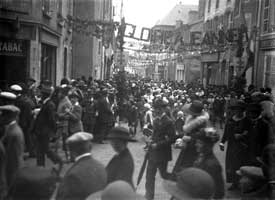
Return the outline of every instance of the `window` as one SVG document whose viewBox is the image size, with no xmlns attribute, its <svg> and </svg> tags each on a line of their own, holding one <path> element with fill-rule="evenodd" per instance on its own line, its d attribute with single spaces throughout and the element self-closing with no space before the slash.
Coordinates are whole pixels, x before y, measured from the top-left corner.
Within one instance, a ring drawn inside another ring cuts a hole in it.
<svg viewBox="0 0 275 200">
<path fill-rule="evenodd" d="M 234 13 L 235 15 L 236 16 L 240 14 L 241 6 L 241 0 L 236 0 L 235 3 Z"/>
<path fill-rule="evenodd" d="M 265 0 L 264 3 L 263 18 L 263 31 L 264 33 L 269 31 L 269 19 L 270 11 L 269 13 L 270 5 L 270 0 Z"/>
<path fill-rule="evenodd" d="M 219 5 L 220 1 L 218 0 L 216 0 L 216 9 L 220 8 L 219 7 Z"/>
<path fill-rule="evenodd" d="M 28 13 L 31 7 L 31 0 L 0 0 L 0 8 L 17 12 Z"/>
<path fill-rule="evenodd" d="M 234 16 L 232 12 L 230 14 L 229 12 L 228 19 L 228 27 L 229 29 L 233 28 L 233 16 Z"/>
<path fill-rule="evenodd" d="M 209 0 L 208 3 L 208 13 L 210 13 L 211 7 L 211 0 Z"/>
</svg>

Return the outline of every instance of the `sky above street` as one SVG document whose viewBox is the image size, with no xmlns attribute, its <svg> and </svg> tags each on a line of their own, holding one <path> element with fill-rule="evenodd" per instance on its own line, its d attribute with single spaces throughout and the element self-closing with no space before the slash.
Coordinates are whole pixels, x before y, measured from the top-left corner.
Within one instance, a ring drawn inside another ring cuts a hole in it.
<svg viewBox="0 0 275 200">
<path fill-rule="evenodd" d="M 169 12 L 177 3 L 182 2 L 182 4 L 197 5 L 198 5 L 198 0 L 123 0 L 123 12 L 127 23 L 136 24 L 134 25 L 150 28 L 155 25 L 157 21 L 165 17 Z M 121 0 L 116 1 L 121 2 Z"/>
</svg>

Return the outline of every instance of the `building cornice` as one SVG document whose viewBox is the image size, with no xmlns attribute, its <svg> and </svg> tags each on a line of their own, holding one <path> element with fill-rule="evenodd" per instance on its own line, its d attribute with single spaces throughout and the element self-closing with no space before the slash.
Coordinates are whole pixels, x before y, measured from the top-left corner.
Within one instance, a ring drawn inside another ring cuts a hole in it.
<svg viewBox="0 0 275 200">
<path fill-rule="evenodd" d="M 40 27 L 47 32 L 48 32 L 58 37 L 61 37 L 62 35 L 62 34 L 48 26 L 44 24 L 39 21 L 33 20 L 29 20 L 23 19 L 25 20 L 20 20 L 20 24 L 35 26 L 39 26 Z M 16 20 L 15 18 L 6 18 L 0 17 L 0 22 L 12 22 Z"/>
</svg>

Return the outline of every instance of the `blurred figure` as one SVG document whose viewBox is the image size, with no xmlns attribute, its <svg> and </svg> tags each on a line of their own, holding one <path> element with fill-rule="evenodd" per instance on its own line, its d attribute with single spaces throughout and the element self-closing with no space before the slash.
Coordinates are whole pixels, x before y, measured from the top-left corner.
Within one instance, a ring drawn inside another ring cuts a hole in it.
<svg viewBox="0 0 275 200">
<path fill-rule="evenodd" d="M 164 188 L 170 195 L 177 200 L 196 199 L 212 199 L 215 189 L 215 184 L 211 176 L 206 172 L 200 169 L 196 168 L 186 168 L 178 173 L 176 182 L 167 180 L 165 180 L 163 184 Z"/>
<path fill-rule="evenodd" d="M 12 105 L 6 105 L 4 106 L 0 106 L 0 123 L 5 126 L 5 130 L 4 135 L 2 138 L 6 153 L 6 167 L 5 165 L 6 173 L 7 189 L 9 190 L 16 177 L 16 174 L 20 168 L 22 168 L 24 162 L 23 159 L 25 143 L 24 140 L 24 135 L 22 130 L 18 124 L 17 121 L 20 111 L 16 106 Z"/>
<path fill-rule="evenodd" d="M 89 195 L 101 190 L 106 186 L 107 180 L 107 175 L 103 165 L 91 157 L 91 151 L 92 145 L 91 141 L 93 138 L 92 134 L 84 132 L 78 132 L 69 137 L 66 141 L 67 144 L 71 153 L 75 159 L 75 163 L 71 167 L 66 173 L 63 178 L 57 191 L 56 200 L 76 200 L 74 199 L 82 200 L 86 199 Z"/>
<path fill-rule="evenodd" d="M 120 180 L 126 181 L 128 183 L 134 188 L 133 181 L 134 165 L 134 161 L 132 155 L 129 150 L 126 144 L 130 141 L 136 141 L 132 139 L 131 139 L 130 135 L 127 129 L 122 127 L 116 127 L 112 129 L 111 129 L 109 134 L 106 138 L 110 140 L 110 143 L 113 149 L 116 153 L 116 154 L 110 161 L 106 167 L 107 175 L 107 182 L 108 184 L 115 181 Z"/>
<path fill-rule="evenodd" d="M 258 167 L 250 166 L 243 166 L 236 172 L 240 177 L 241 197 L 242 200 L 265 199 L 270 199 L 270 189 L 267 181 L 263 174 L 262 169 Z"/>
<path fill-rule="evenodd" d="M 116 181 L 111 183 L 102 191 L 101 191 L 89 196 L 86 200 L 144 200 L 144 198 L 140 195 L 135 193 L 135 192 L 131 186 L 126 182 L 122 181 Z"/>
<path fill-rule="evenodd" d="M 149 146 L 148 153 L 148 162 L 146 174 L 146 182 L 145 184 L 146 192 L 145 196 L 147 200 L 151 200 L 154 199 L 155 181 L 155 177 L 158 169 L 162 178 L 166 179 L 170 178 L 170 174 L 167 172 L 167 168 L 168 162 L 172 160 L 172 153 L 171 146 L 175 139 L 175 131 L 173 122 L 166 112 L 167 104 L 161 99 L 156 99 L 153 105 L 155 114 L 155 118 L 153 122 L 153 133 L 151 141 Z"/>
<path fill-rule="evenodd" d="M 41 108 L 35 120 L 34 125 L 32 132 L 36 136 L 37 144 L 37 166 L 44 166 L 44 168 L 46 163 L 45 159 L 45 155 L 55 164 L 59 163 L 59 167 L 58 171 L 61 171 L 63 164 L 61 157 L 50 148 L 50 142 L 54 137 L 55 139 L 56 127 L 56 109 L 55 98 L 52 94 L 54 88 L 50 87 L 43 86 L 41 89 L 41 95 L 43 103 Z"/>
<path fill-rule="evenodd" d="M 236 170 L 238 170 L 241 166 L 245 165 L 247 161 L 248 149 L 247 140 L 246 138 L 248 134 L 249 122 L 245 115 L 245 103 L 240 100 L 231 105 L 230 109 L 232 113 L 232 117 L 228 119 L 225 125 L 224 133 L 220 143 L 220 149 L 224 152 L 224 143 L 227 142 L 226 159 L 226 178 L 227 182 L 233 184 L 227 189 L 232 190 L 238 189 L 239 183 L 239 178 L 236 174 Z"/>
<path fill-rule="evenodd" d="M 185 122 L 184 121 L 184 115 L 182 111 L 178 111 L 177 114 L 176 120 L 175 122 L 175 126 L 176 134 L 179 135 L 183 135 L 183 126 Z"/>
<path fill-rule="evenodd" d="M 193 165 L 193 166 L 201 169 L 205 171 L 210 174 L 214 181 L 215 185 L 215 191 L 213 197 L 213 199 L 221 199 L 224 197 L 225 193 L 225 185 L 223 177 L 222 167 L 220 163 L 214 154 L 213 149 L 216 142 L 219 141 L 219 135 L 215 129 L 211 127 L 207 128 L 205 128 L 201 130 L 194 137 L 196 141 L 195 145 L 198 153 L 198 156 Z"/>
</svg>

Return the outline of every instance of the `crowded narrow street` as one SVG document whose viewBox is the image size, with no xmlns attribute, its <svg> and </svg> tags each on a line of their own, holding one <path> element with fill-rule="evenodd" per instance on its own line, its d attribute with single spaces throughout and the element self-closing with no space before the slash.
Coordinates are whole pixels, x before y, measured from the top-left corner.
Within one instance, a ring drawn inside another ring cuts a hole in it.
<svg viewBox="0 0 275 200">
<path fill-rule="evenodd" d="M 214 200 L 218 199 L 265 200 L 275 199 L 275 0 L 0 0 L 0 200 L 182 200 L 201 199 Z"/>
</svg>

